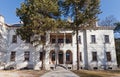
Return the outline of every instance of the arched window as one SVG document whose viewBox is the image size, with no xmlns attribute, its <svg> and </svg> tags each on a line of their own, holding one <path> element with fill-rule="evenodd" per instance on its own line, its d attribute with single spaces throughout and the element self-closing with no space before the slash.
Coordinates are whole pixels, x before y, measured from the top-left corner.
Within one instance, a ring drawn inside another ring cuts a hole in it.
<svg viewBox="0 0 120 77">
<path fill-rule="evenodd" d="M 55 51 L 52 50 L 50 53 L 50 57 L 52 62 L 56 61 L 55 60 Z"/>
<path fill-rule="evenodd" d="M 69 49 L 66 53 L 66 64 L 72 64 L 72 53 Z"/>
</svg>

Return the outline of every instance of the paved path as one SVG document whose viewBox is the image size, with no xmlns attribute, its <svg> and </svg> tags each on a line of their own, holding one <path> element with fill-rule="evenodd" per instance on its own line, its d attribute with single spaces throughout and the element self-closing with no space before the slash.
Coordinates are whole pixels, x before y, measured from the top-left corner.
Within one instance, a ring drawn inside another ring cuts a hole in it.
<svg viewBox="0 0 120 77">
<path fill-rule="evenodd" d="M 39 77 L 80 77 L 78 76 L 72 72 L 61 67 L 57 67 L 56 70 L 51 71 Z"/>
</svg>

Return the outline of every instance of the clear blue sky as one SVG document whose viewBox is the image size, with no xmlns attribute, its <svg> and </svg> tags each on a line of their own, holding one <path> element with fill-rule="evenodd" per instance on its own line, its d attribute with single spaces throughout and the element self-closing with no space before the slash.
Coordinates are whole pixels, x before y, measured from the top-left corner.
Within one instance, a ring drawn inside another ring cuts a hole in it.
<svg viewBox="0 0 120 77">
<path fill-rule="evenodd" d="M 6 23 L 11 24 L 18 23 L 20 21 L 18 17 L 16 17 L 16 8 L 19 7 L 20 7 L 20 3 L 24 1 L 25 0 L 0 0 L 0 14 L 4 16 L 5 17 L 5 21 Z M 120 0 L 101 0 L 101 8 L 102 12 L 99 16 L 100 19 L 103 19 L 108 16 L 113 15 L 116 19 L 120 21 Z"/>
</svg>

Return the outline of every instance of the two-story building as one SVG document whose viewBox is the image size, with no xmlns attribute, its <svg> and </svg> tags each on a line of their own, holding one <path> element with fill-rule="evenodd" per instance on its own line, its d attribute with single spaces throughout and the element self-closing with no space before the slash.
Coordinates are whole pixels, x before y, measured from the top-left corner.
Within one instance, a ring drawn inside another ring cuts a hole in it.
<svg viewBox="0 0 120 77">
<path fill-rule="evenodd" d="M 94 30 L 85 29 L 87 30 L 79 30 L 78 38 L 79 40 L 79 49 L 80 61 L 79 60 L 80 67 L 78 68 L 83 69 L 116 69 L 117 67 L 116 54 L 114 40 L 114 35 L 113 31 L 114 27 L 98 26 L 96 24 L 97 29 L 96 30 L 92 29 Z M 21 24 L 17 24 L 9 25 L 5 24 L 3 16 L 0 16 L 0 41 L 0 67 L 1 65 L 0 69 L 5 69 L 3 68 L 10 69 L 20 69 L 29 68 L 37 70 L 40 70 L 42 66 L 43 56 L 43 46 L 41 45 L 37 46 L 39 47 L 34 47 L 33 45 L 21 40 L 20 36 L 17 36 L 16 34 L 16 30 L 18 27 L 19 29 Z M 45 59 L 44 63 L 45 67 L 47 70 L 54 69 L 57 65 L 62 66 L 68 69 L 74 70 L 77 69 L 77 56 L 76 34 L 72 33 L 74 32 L 70 30 L 62 30 L 57 33 L 56 33 L 49 31 L 46 32 L 46 41 L 44 49 L 46 53 L 45 54 Z M 57 40 L 57 45 L 56 43 Z"/>
</svg>

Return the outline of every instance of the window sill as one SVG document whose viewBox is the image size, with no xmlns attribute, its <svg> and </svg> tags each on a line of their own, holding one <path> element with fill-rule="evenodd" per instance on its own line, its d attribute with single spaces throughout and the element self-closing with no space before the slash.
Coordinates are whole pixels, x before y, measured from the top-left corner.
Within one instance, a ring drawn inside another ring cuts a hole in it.
<svg viewBox="0 0 120 77">
<path fill-rule="evenodd" d="M 17 42 L 12 42 L 12 44 L 17 44 Z"/>
<path fill-rule="evenodd" d="M 24 60 L 24 62 L 29 62 L 31 61 Z"/>
<path fill-rule="evenodd" d="M 106 42 L 103 44 L 112 44 L 110 42 Z"/>
<path fill-rule="evenodd" d="M 96 42 L 92 42 L 89 44 L 98 44 Z"/>
<path fill-rule="evenodd" d="M 109 62 L 113 62 L 111 61 L 106 61 Z"/>
<path fill-rule="evenodd" d="M 9 61 L 12 62 L 16 62 L 14 61 Z"/>
<path fill-rule="evenodd" d="M 94 62 L 99 62 L 97 60 L 95 61 L 91 61 Z"/>
</svg>

